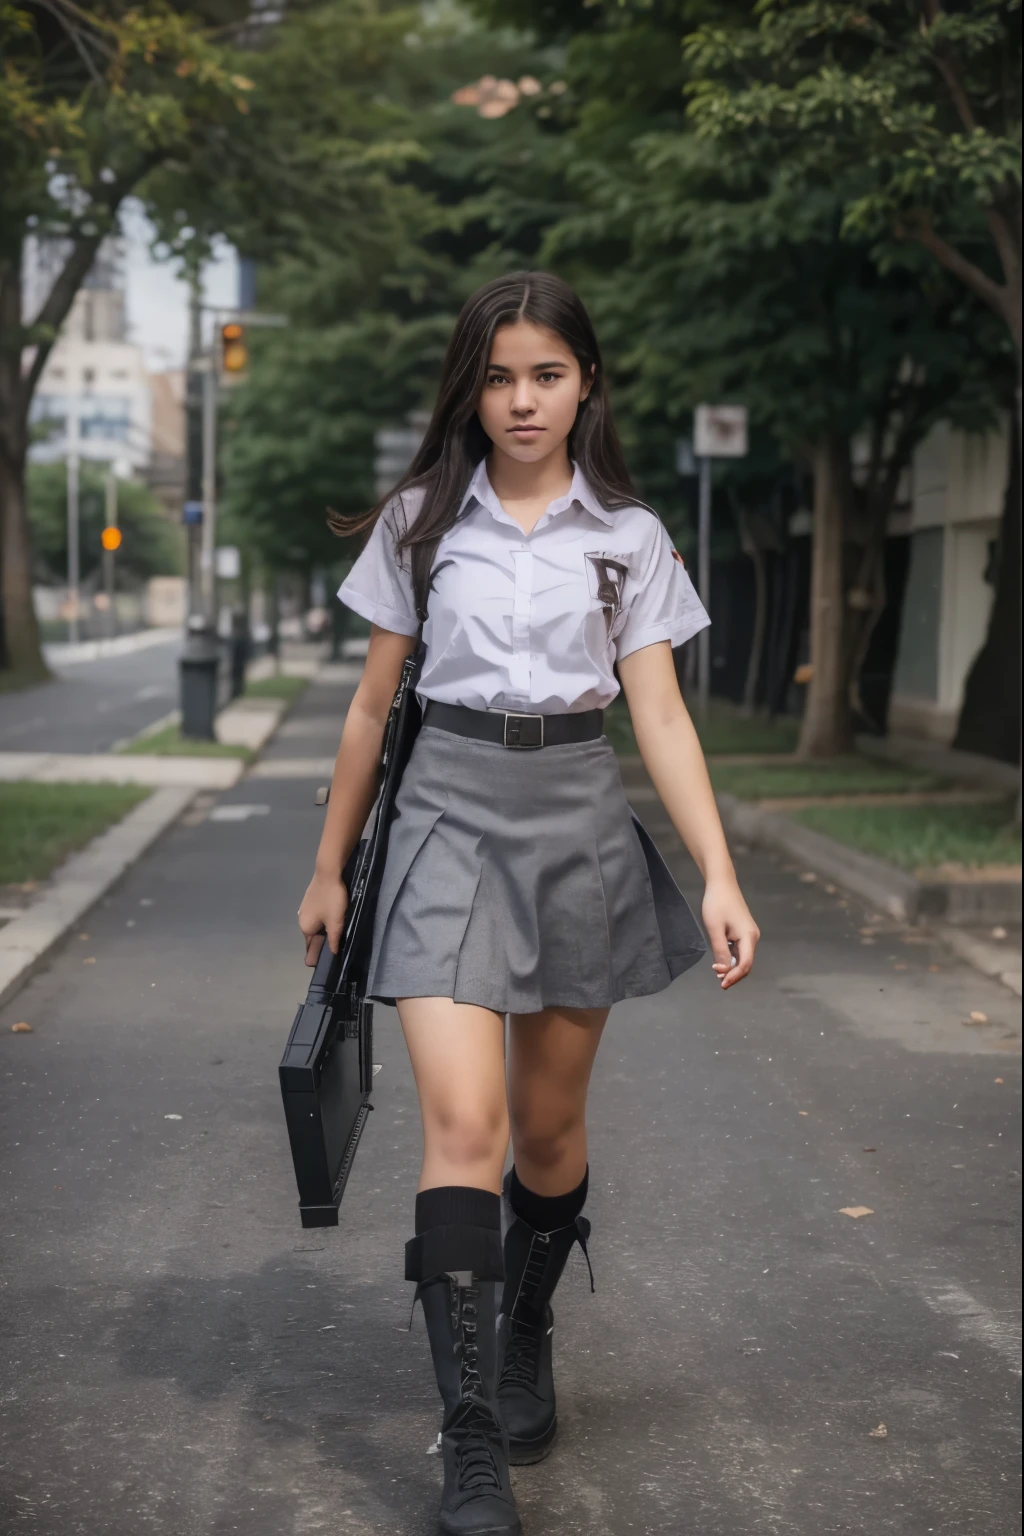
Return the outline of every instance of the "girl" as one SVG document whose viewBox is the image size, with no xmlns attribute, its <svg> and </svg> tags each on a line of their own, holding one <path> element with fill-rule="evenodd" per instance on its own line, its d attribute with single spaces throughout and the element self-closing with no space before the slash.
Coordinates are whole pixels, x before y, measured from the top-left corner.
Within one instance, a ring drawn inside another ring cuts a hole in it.
<svg viewBox="0 0 1024 1536">
<path fill-rule="evenodd" d="M 443 1412 L 444 1487 L 439 1528 L 449 1536 L 520 1532 L 507 1469 L 545 1456 L 555 1435 L 551 1297 L 575 1242 L 587 1253 L 585 1109 L 590 1072 L 611 1004 L 664 988 L 704 950 L 697 928 L 647 836 L 631 816 L 601 717 L 622 683 L 642 758 L 673 823 L 706 879 L 702 914 L 723 989 L 749 973 L 759 935 L 736 881 L 697 737 L 679 692 L 671 651 L 709 622 L 659 518 L 636 499 L 613 424 L 599 348 L 583 304 L 565 283 L 548 273 L 513 273 L 483 286 L 462 309 L 444 362 L 437 403 L 419 453 L 393 493 L 365 519 L 331 524 L 345 534 L 373 524 L 369 541 L 337 595 L 372 624 L 365 670 L 345 720 L 317 862 L 298 915 L 312 966 L 324 938 L 337 951 L 348 897 L 340 875 L 372 808 L 384 724 L 403 663 L 421 631 L 426 653 L 417 688 L 424 720 L 400 787 L 374 927 L 369 995 L 396 1002 L 418 1089 L 425 1145 L 405 1272 L 422 1300 Z M 510 1132 L 515 1164 L 501 1183 Z M 506 1236 L 501 1238 L 501 1191 L 506 1195 Z"/>
</svg>

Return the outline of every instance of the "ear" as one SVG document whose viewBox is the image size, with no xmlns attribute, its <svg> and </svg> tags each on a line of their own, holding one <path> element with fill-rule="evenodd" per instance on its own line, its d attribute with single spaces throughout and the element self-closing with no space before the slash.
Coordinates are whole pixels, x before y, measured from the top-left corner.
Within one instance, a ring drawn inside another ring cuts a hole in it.
<svg viewBox="0 0 1024 1536">
<path fill-rule="evenodd" d="M 596 371 L 596 365 L 591 363 L 589 374 L 583 377 L 581 383 L 581 390 L 579 399 L 581 404 L 587 398 L 592 388 L 595 381 Z"/>
</svg>

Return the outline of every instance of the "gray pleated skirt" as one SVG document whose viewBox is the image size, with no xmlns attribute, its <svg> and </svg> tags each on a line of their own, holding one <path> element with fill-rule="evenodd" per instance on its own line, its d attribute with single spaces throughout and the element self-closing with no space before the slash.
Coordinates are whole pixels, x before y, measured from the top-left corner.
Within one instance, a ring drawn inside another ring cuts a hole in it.
<svg viewBox="0 0 1024 1536">
<path fill-rule="evenodd" d="M 401 781 L 375 917 L 368 995 L 387 1002 L 406 996 L 441 996 L 502 1012 L 531 1013 L 548 1006 L 605 1008 L 623 999 L 658 992 L 699 959 L 706 947 L 699 928 L 652 842 L 628 807 L 613 749 L 607 739 L 515 751 L 426 726 L 420 731 Z"/>
</svg>

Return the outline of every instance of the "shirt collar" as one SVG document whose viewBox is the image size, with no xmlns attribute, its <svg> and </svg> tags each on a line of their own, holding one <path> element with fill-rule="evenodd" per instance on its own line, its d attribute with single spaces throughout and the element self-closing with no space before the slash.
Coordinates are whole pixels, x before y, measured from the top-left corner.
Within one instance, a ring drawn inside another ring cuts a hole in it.
<svg viewBox="0 0 1024 1536">
<path fill-rule="evenodd" d="M 554 516 L 578 502 L 586 511 L 607 525 L 611 525 L 615 516 L 601 504 L 578 464 L 574 464 L 573 478 L 567 493 L 551 502 L 542 517 L 542 521 Z M 481 459 L 477 465 L 460 503 L 457 515 L 462 515 L 472 498 L 500 521 L 513 521 L 504 510 L 491 485 L 486 466 L 486 459 Z"/>
</svg>

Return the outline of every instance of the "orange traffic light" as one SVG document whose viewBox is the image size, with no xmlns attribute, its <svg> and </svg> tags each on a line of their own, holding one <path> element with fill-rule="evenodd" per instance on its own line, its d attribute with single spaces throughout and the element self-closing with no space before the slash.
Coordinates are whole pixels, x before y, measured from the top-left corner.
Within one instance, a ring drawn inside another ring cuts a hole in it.
<svg viewBox="0 0 1024 1536">
<path fill-rule="evenodd" d="M 103 549 L 107 551 L 115 551 L 121 546 L 122 540 L 122 535 L 121 530 L 117 527 L 112 525 L 104 528 L 101 535 L 101 541 Z"/>
<path fill-rule="evenodd" d="M 224 372 L 231 374 L 243 373 L 248 364 L 249 357 L 244 328 L 239 322 L 229 322 L 221 326 L 221 365 Z"/>
</svg>

